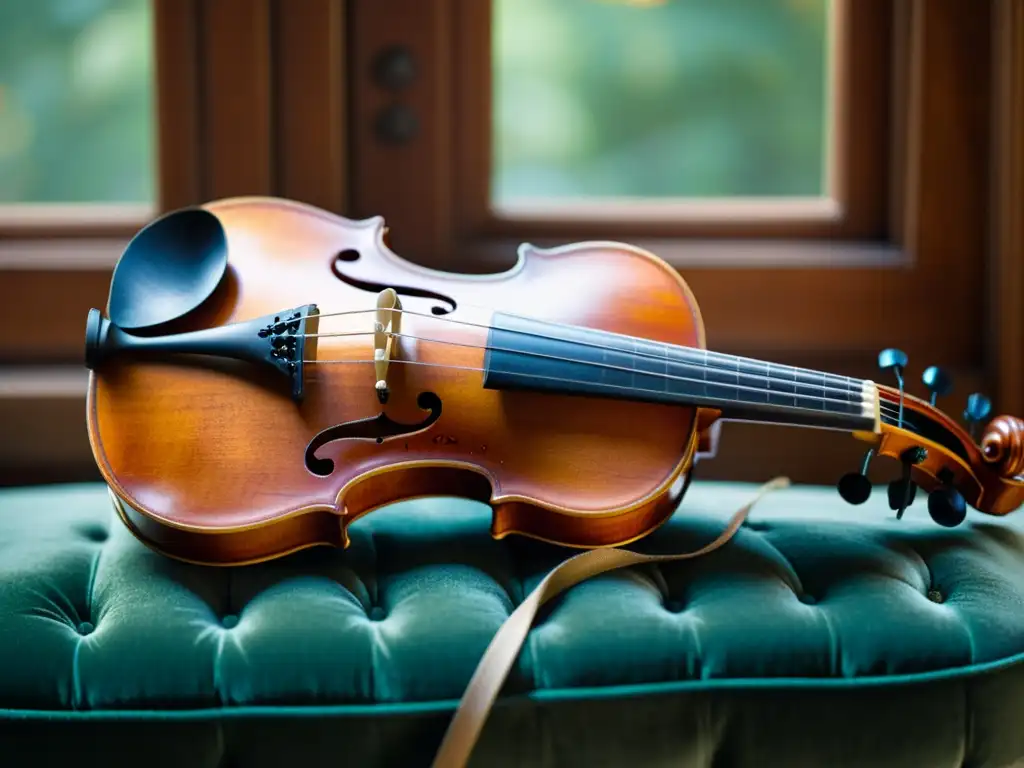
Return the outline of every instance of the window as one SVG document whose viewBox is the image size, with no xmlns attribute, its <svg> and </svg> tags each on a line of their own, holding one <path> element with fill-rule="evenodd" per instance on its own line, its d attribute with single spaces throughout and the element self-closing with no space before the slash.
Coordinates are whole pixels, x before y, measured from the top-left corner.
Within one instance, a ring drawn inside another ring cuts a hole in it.
<svg viewBox="0 0 1024 768">
<path fill-rule="evenodd" d="M 148 0 L 112 0 L 72 3 L 45 1 L 0 4 L 0 219 L 10 225 L 32 222 L 114 218 L 140 223 L 151 213 L 155 197 L 155 174 L 151 10 Z"/>
<path fill-rule="evenodd" d="M 712 348 L 877 379 L 873 358 L 880 347 L 901 346 L 918 372 L 933 362 L 953 368 L 959 399 L 975 388 L 989 392 L 1000 410 L 1024 411 L 1019 346 L 1024 333 L 1020 235 L 1024 18 L 1018 0 L 449 0 L 37 0 L 0 3 L 0 317 L 10 331 L 0 342 L 0 478 L 96 476 L 82 424 L 82 331 L 87 310 L 105 305 L 111 269 L 128 238 L 155 213 L 233 195 L 281 195 L 353 218 L 383 215 L 396 253 L 436 269 L 489 273 L 513 266 L 518 244 L 556 245 L 579 240 L 618 239 L 647 248 L 678 269 L 696 293 Z M 798 481 L 831 482 L 857 463 L 859 446 L 843 437 L 774 434 L 733 426 L 710 473 L 738 480 L 785 472 Z M 911 371 L 910 391 L 922 391 Z"/>
<path fill-rule="evenodd" d="M 995 259 L 1011 259 L 1007 247 L 992 251 L 992 176 L 1006 177 L 1006 150 L 993 143 L 994 109 L 1016 97 L 993 93 L 993 70 L 1010 71 L 1009 59 L 993 61 L 995 19 L 1012 17 L 1003 0 L 966 4 L 953 0 L 538 0 L 448 0 L 440 2 L 349 0 L 351 97 L 351 216 L 384 216 L 393 250 L 427 266 L 461 272 L 497 272 L 514 266 L 521 242 L 543 247 L 581 240 L 621 240 L 646 248 L 680 270 L 701 305 L 709 347 L 876 379 L 875 356 L 884 346 L 902 347 L 917 372 L 934 363 L 953 369 L 959 398 L 978 388 L 993 394 L 996 378 L 1015 364 L 988 343 L 1008 297 L 988 286 Z M 798 479 L 830 482 L 856 464 L 858 447 L 841 437 L 765 433 L 736 427 L 712 470 L 724 477 L 757 479 L 781 470 Z M 379 65 L 397 50 L 409 64 L 405 79 L 382 81 Z M 1020 405 L 1020 395 L 1004 385 L 996 397 Z M 911 373 L 910 391 L 922 394 L 919 377 Z"/>
<path fill-rule="evenodd" d="M 836 40 L 837 3 L 826 0 L 741 0 L 639 4 L 588 0 L 494 0 L 492 30 L 492 129 L 491 208 L 503 216 L 648 216 L 743 215 L 743 211 L 778 211 L 794 205 L 824 212 L 833 204 Z"/>
<path fill-rule="evenodd" d="M 84 323 L 89 308 L 106 306 L 111 270 L 130 237 L 152 218 L 164 211 L 233 195 L 283 195 L 339 211 L 346 202 L 344 4 L 336 0 L 216 0 L 18 0 L 0 3 L 0 318 L 9 330 L 0 343 L 0 483 L 97 477 L 83 424 L 86 371 L 82 361 Z"/>
</svg>

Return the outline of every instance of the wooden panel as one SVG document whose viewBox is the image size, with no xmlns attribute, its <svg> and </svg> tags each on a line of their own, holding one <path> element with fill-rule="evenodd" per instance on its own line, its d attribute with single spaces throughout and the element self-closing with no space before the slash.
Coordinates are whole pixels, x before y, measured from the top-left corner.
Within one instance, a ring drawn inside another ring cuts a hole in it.
<svg viewBox="0 0 1024 768">
<path fill-rule="evenodd" d="M 452 39 L 453 0 L 352 0 L 351 5 L 351 50 L 353 216 L 385 215 L 391 226 L 390 241 L 393 248 L 411 260 L 433 259 L 450 251 L 452 242 L 451 201 L 452 166 L 451 155 L 451 47 L 463 43 Z M 372 75 L 378 55 L 391 45 L 401 45 L 412 54 L 417 72 L 411 86 L 395 91 L 379 86 Z M 415 134 L 409 141 L 394 143 L 381 139 L 375 129 L 388 108 L 407 108 L 416 123 Z"/>
<path fill-rule="evenodd" d="M 819 353 L 836 349 L 863 356 L 883 346 L 896 345 L 910 353 L 914 365 L 941 364 L 977 367 L 982 365 L 984 262 L 986 251 L 987 81 L 988 31 L 986 8 L 945 0 L 915 1 L 898 27 L 907 35 L 898 46 L 909 81 L 896 89 L 907 98 L 906 117 L 897 123 L 907 131 L 899 154 L 908 162 L 903 173 L 893 172 L 905 201 L 897 208 L 911 247 L 902 252 L 884 243 L 732 241 L 630 238 L 676 265 L 695 291 L 707 324 L 709 345 L 738 354 Z M 474 263 L 488 246 L 476 242 L 462 249 L 459 268 Z M 560 240 L 598 236 L 566 227 Z M 506 238 L 504 262 L 487 267 L 507 268 L 515 257 Z M 546 231 L 523 232 L 522 238 L 536 243 Z"/>
<path fill-rule="evenodd" d="M 204 118 L 203 128 L 202 165 L 204 171 L 203 200 L 233 196 L 271 194 L 274 185 L 272 164 L 271 41 L 269 0 L 219 0 L 200 4 L 201 57 L 204 64 L 202 109 Z"/>
<path fill-rule="evenodd" d="M 13 372 L 0 368 L 0 421 L 3 438 L 0 442 L 0 485 L 24 485 L 40 482 L 63 482 L 99 479 L 99 475 L 89 447 L 85 416 L 85 393 L 87 378 L 85 368 L 27 368 Z"/>
<path fill-rule="evenodd" d="M 7 335 L 0 346 L 0 364 L 29 364 L 39 362 L 84 362 L 84 345 L 86 316 L 91 307 L 105 308 L 111 275 L 110 269 L 71 270 L 20 269 L 0 271 L 0 320 L 6 328 L 18 327 L 18 332 Z"/>
<path fill-rule="evenodd" d="M 966 5 L 959 0 L 929 0 L 917 3 L 916 23 L 920 25 L 923 41 L 914 89 L 920 116 L 910 152 L 916 152 L 916 178 L 912 183 L 915 198 L 913 248 L 915 268 L 907 281 L 914 281 L 913 290 L 927 274 L 930 292 L 915 291 L 921 303 L 919 321 L 929 322 L 933 333 L 961 339 L 974 345 L 973 362 L 983 364 L 979 342 L 983 335 L 984 260 L 987 249 L 989 114 L 990 7 L 984 3 Z"/>
<path fill-rule="evenodd" d="M 275 159 L 277 181 L 276 194 L 311 204 L 336 213 L 345 213 L 347 204 L 347 133 L 345 121 L 346 71 L 344 56 L 345 4 L 337 0 L 275 0 L 273 7 L 273 25 L 275 37 L 274 61 L 276 145 Z"/>
<path fill-rule="evenodd" d="M 171 210 L 201 202 L 200 167 L 199 73 L 201 65 L 197 26 L 199 12 L 196 0 L 154 0 L 156 96 L 158 157 L 159 161 L 159 206 L 162 211 Z"/>
<path fill-rule="evenodd" d="M 1024 211 L 1024 0 L 997 0 L 993 21 L 996 84 L 993 117 L 993 247 L 990 291 L 988 356 L 994 385 L 994 402 L 996 411 L 1024 415 L 1024 223 L 1021 216 Z"/>
</svg>

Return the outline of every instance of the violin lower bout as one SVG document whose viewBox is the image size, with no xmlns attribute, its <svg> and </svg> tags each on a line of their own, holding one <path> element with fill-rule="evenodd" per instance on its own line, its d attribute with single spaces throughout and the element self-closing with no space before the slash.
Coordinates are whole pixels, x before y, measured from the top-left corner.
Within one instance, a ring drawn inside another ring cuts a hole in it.
<svg viewBox="0 0 1024 768">
<path fill-rule="evenodd" d="M 481 475 L 464 470 L 440 467 L 403 468 L 376 474 L 354 486 L 343 511 L 315 509 L 251 526 L 221 531 L 197 531 L 167 525 L 137 510 L 111 490 L 110 495 L 115 510 L 128 530 L 143 543 L 160 554 L 191 563 L 215 566 L 236 566 L 263 562 L 317 546 L 345 548 L 349 545 L 348 526 L 358 519 L 389 504 L 422 497 L 453 496 L 489 504 L 492 509 L 491 536 L 498 540 L 516 534 L 563 546 L 584 549 L 625 545 L 642 538 L 660 526 L 673 514 L 688 488 L 690 460 L 699 443 L 696 438 L 674 482 L 664 491 L 624 511 L 602 516 L 563 514 L 520 500 L 491 502 L 491 484 Z"/>
</svg>

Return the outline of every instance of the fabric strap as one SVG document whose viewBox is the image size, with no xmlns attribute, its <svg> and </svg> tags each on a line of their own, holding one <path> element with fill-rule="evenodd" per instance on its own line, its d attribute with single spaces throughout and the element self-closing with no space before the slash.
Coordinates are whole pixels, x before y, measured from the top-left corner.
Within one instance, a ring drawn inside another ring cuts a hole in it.
<svg viewBox="0 0 1024 768">
<path fill-rule="evenodd" d="M 770 491 L 787 487 L 789 478 L 779 477 L 768 482 L 755 492 L 751 500 L 733 515 L 724 531 L 712 542 L 698 550 L 680 554 L 648 555 L 617 548 L 606 548 L 590 550 L 574 556 L 554 568 L 512 613 L 494 636 L 479 663 L 466 689 L 433 762 L 433 768 L 463 768 L 467 763 L 491 709 L 512 666 L 519 654 L 539 609 L 543 604 L 563 591 L 591 577 L 619 568 L 649 563 L 666 562 L 693 558 L 709 553 L 727 543 L 738 530 L 755 504 Z"/>
</svg>

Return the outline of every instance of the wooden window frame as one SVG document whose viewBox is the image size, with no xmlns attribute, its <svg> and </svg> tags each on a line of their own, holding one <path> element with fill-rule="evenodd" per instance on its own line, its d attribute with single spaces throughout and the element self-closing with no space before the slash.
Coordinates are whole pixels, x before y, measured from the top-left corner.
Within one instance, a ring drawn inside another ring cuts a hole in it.
<svg viewBox="0 0 1024 768">
<path fill-rule="evenodd" d="M 917 356 L 969 368 L 977 363 L 978 321 L 970 320 L 948 327 L 949 310 L 935 303 L 936 275 L 953 287 L 950 295 L 971 319 L 983 317 L 981 277 L 969 259 L 949 254 L 985 254 L 987 179 L 971 172 L 988 164 L 987 77 L 968 82 L 957 74 L 964 65 L 986 67 L 990 13 L 985 4 L 964 14 L 952 0 L 893 2 L 889 0 L 856 0 L 853 37 L 846 46 L 850 122 L 844 130 L 847 163 L 866 159 L 850 136 L 866 134 L 872 156 L 863 163 L 864 179 L 852 185 L 862 201 L 853 224 L 841 220 L 832 230 L 821 222 L 686 223 L 674 231 L 649 223 L 595 222 L 500 222 L 484 210 L 486 171 L 489 167 L 486 133 L 489 43 L 488 2 L 437 0 L 433 2 L 352 0 L 353 214 L 386 216 L 394 249 L 413 260 L 451 271 L 490 272 L 510 268 L 523 239 L 542 246 L 582 239 L 625 239 L 653 251 L 682 271 L 702 304 L 710 342 L 723 351 L 790 356 L 842 352 L 870 356 L 879 344 L 904 344 Z M 389 45 L 405 45 L 417 60 L 418 81 L 401 93 L 377 87 L 371 75 L 375 57 Z M 378 116 L 391 104 L 405 104 L 420 121 L 419 134 L 401 145 L 380 140 L 376 128 Z M 837 327 L 834 307 L 852 302 L 865 308 L 855 324 Z M 861 54 L 871 37 L 883 42 L 866 57 Z M 959 52 L 948 41 L 954 33 L 964 46 Z M 922 321 L 943 333 L 921 332 Z"/>
<path fill-rule="evenodd" d="M 1024 206 L 1024 0 L 892 0 L 889 44 L 868 70 L 844 70 L 852 77 L 883 84 L 892 93 L 884 122 L 887 160 L 882 204 L 858 226 L 826 233 L 750 225 L 745 231 L 686 224 L 687 231 L 618 231 L 620 237 L 648 248 L 679 268 L 701 303 L 711 346 L 876 378 L 872 360 L 880 345 L 902 346 L 918 372 L 933 361 L 949 365 L 957 377 L 959 398 L 977 387 L 993 394 L 998 411 L 1024 414 L 1024 237 L 1018 213 Z M 276 195 L 302 200 L 352 218 L 383 215 L 390 228 L 390 244 L 403 256 L 439 269 L 484 273 L 508 268 L 523 239 L 542 245 L 604 236 L 591 226 L 510 229 L 479 215 L 479 165 L 488 149 L 470 135 L 481 98 L 472 86 L 485 41 L 474 18 L 486 0 L 217 0 L 155 0 L 159 191 L 158 212 L 233 195 Z M 140 222 L 129 220 L 12 223 L 0 224 L 0 313 L 11 332 L 0 346 L 0 482 L 96 476 L 83 427 L 82 325 L 88 308 L 104 305 L 112 266 Z M 730 479 L 759 479 L 780 471 L 798 480 L 830 482 L 839 463 L 857 459 L 854 440 L 832 450 L 802 433 L 791 437 L 733 426 L 717 463 Z M 376 84 L 373 68 L 382 49 L 403 44 L 414 53 L 417 72 L 411 86 L 395 91 Z M 413 117 L 411 140 L 379 138 L 381 111 L 399 104 Z M 877 129 L 878 115 L 862 108 L 852 112 Z"/>
<path fill-rule="evenodd" d="M 844 130 L 847 161 L 866 158 L 849 137 L 856 134 L 885 138 L 865 164 L 867 180 L 854 186 L 885 197 L 845 231 L 757 222 L 734 224 L 688 222 L 674 232 L 644 223 L 502 222 L 485 214 L 483 182 L 489 163 L 484 126 L 488 118 L 488 3 L 474 0 L 386 0 L 351 0 L 352 216 L 384 215 L 393 248 L 407 258 L 452 271 L 491 272 L 509 268 L 523 239 L 544 247 L 578 239 L 624 238 L 655 252 L 682 271 L 702 305 L 710 342 L 720 349 L 746 354 L 860 356 L 870 363 L 880 345 L 902 345 L 920 366 L 935 361 L 968 371 L 984 366 L 985 317 L 993 302 L 978 262 L 991 260 L 990 174 L 1007 172 L 1000 158 L 991 157 L 993 116 L 999 108 L 990 96 L 994 70 L 1010 64 L 991 59 L 1001 0 L 966 5 L 953 0 L 855 0 L 854 29 L 843 68 L 853 99 L 846 110 L 852 121 Z M 416 82 L 398 93 L 378 86 L 371 75 L 377 55 L 393 44 L 410 49 L 418 70 Z M 417 135 L 399 144 L 380 139 L 377 126 L 382 111 L 393 105 L 404 105 L 419 122 Z M 836 306 L 859 306 L 852 322 L 837 326 Z M 878 106 L 882 89 L 891 107 Z M 885 161 L 884 179 L 877 166 L 879 156 Z"/>
<path fill-rule="evenodd" d="M 84 429 L 84 397 L 87 378 L 83 357 L 84 322 L 89 308 L 105 306 L 113 266 L 131 237 L 155 215 L 212 199 L 248 195 L 274 195 L 302 200 L 329 210 L 342 211 L 347 205 L 345 3 L 337 0 L 221 0 L 153 0 L 158 200 L 154 206 L 19 206 L 0 210 L 0 318 L 19 331 L 0 342 L 0 484 L 97 477 Z"/>
<path fill-rule="evenodd" d="M 711 348 L 884 380 L 874 363 L 879 349 L 902 347 L 911 357 L 909 391 L 924 395 L 919 373 L 928 365 L 941 364 L 953 373 L 960 402 L 972 390 L 991 394 L 999 412 L 1021 413 L 1024 403 L 1019 351 L 1022 325 L 1021 236 L 1011 211 L 1021 209 L 1020 166 L 1020 0 L 991 0 L 967 4 L 954 0 L 856 0 L 846 8 L 852 28 L 841 73 L 848 88 L 842 141 L 849 169 L 864 175 L 848 179 L 847 218 L 837 221 L 686 221 L 682 225 L 613 221 L 503 221 L 486 211 L 490 69 L 489 0 L 350 0 L 351 217 L 383 215 L 389 227 L 389 245 L 402 256 L 433 268 L 457 272 L 497 272 L 513 267 L 522 241 L 545 247 L 578 240 L 621 239 L 649 249 L 680 270 L 699 300 Z M 858 446 L 842 438 L 733 425 L 714 474 L 733 479 L 760 479 L 779 471 L 801 481 L 830 482 L 859 462 Z M 396 45 L 411 52 L 417 73 L 412 83 L 398 90 L 380 85 L 373 75 L 379 55 Z M 403 109 L 404 132 L 381 132 L 381 118 Z M 947 406 L 956 418 L 960 406 L 951 399 Z M 859 146 L 854 137 L 871 137 Z"/>
</svg>

